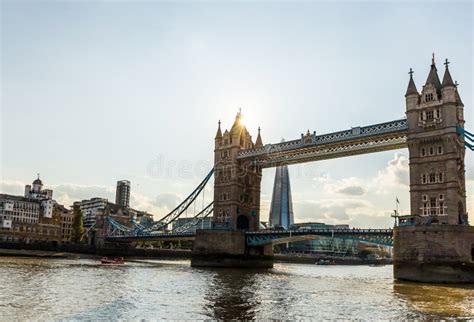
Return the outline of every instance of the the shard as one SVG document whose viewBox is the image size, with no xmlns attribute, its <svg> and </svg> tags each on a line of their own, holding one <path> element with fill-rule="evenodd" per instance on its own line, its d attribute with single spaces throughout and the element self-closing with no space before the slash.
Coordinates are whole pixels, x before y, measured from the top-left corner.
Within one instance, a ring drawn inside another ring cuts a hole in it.
<svg viewBox="0 0 474 322">
<path fill-rule="evenodd" d="M 291 190 L 288 167 L 285 165 L 276 168 L 275 178 L 272 199 L 269 217 L 269 224 L 271 228 L 280 228 L 287 229 L 294 223 L 294 219 L 292 203 Z"/>
</svg>

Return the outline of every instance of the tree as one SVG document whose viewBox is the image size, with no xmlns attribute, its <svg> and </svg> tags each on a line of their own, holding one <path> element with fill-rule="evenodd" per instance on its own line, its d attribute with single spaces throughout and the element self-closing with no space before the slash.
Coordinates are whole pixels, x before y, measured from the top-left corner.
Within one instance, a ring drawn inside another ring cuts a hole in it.
<svg viewBox="0 0 474 322">
<path fill-rule="evenodd" d="M 83 225 L 83 217 L 82 210 L 80 209 L 75 209 L 74 212 L 74 218 L 72 226 L 72 232 L 71 241 L 74 243 L 79 243 L 81 242 L 85 232 L 85 229 Z"/>
</svg>

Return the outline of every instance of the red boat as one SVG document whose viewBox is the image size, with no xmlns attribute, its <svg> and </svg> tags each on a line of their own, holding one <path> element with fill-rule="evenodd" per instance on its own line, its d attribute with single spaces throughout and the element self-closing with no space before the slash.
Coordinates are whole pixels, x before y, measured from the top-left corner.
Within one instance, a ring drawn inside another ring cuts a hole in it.
<svg viewBox="0 0 474 322">
<path fill-rule="evenodd" d="M 114 258 L 113 260 L 111 259 L 106 258 L 108 257 L 104 257 L 102 258 L 101 259 L 101 264 L 108 265 L 118 265 L 123 264 L 125 263 L 123 257 Z"/>
</svg>

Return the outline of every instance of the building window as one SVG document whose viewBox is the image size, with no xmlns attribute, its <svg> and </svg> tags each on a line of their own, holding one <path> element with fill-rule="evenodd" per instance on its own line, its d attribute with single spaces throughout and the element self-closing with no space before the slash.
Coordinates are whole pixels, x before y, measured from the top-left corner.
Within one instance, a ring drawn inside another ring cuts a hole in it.
<svg viewBox="0 0 474 322">
<path fill-rule="evenodd" d="M 443 151 L 442 146 L 438 146 L 438 154 L 443 154 Z"/>
<path fill-rule="evenodd" d="M 442 194 L 440 194 L 439 197 L 440 200 L 443 200 L 444 199 L 444 195 Z"/>
<path fill-rule="evenodd" d="M 439 204 L 439 214 L 444 214 L 444 202 L 440 201 Z"/>
<path fill-rule="evenodd" d="M 436 112 L 436 118 L 439 118 L 437 119 L 441 118 L 441 114 L 440 109 L 437 109 Z"/>
<path fill-rule="evenodd" d="M 433 156 L 434 154 L 434 147 L 430 147 L 430 153 L 429 151 L 430 156 Z"/>
<path fill-rule="evenodd" d="M 426 184 L 426 174 L 422 174 L 422 184 Z"/>
<path fill-rule="evenodd" d="M 438 182 L 443 182 L 443 174 L 441 171 L 438 175 Z"/>
<path fill-rule="evenodd" d="M 427 93 L 429 94 L 425 94 L 425 102 L 429 102 L 433 101 L 434 95 L 433 97 L 433 93 Z"/>
<path fill-rule="evenodd" d="M 427 149 L 423 148 L 421 150 L 421 155 L 422 157 L 426 156 L 426 150 Z"/>
<path fill-rule="evenodd" d="M 433 111 L 427 111 L 426 114 L 426 120 L 429 121 L 433 121 L 434 117 L 433 115 Z"/>
<path fill-rule="evenodd" d="M 225 210 L 225 214 L 224 221 L 226 222 L 230 222 L 230 208 L 228 208 Z"/>
<path fill-rule="evenodd" d="M 436 215 L 436 198 L 430 198 L 430 214 L 432 215 Z"/>
<path fill-rule="evenodd" d="M 435 173 L 430 173 L 429 176 L 429 183 L 435 183 L 436 179 L 436 177 Z"/>
</svg>

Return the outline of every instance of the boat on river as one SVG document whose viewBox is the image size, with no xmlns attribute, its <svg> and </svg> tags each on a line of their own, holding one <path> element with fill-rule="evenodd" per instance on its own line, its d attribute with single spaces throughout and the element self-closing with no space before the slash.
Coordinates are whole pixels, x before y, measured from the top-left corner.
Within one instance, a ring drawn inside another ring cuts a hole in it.
<svg viewBox="0 0 474 322">
<path fill-rule="evenodd" d="M 102 257 L 101 260 L 101 264 L 106 265 L 120 265 L 125 263 L 123 257 L 113 258 L 115 259 L 109 259 L 106 257 Z"/>
<path fill-rule="evenodd" d="M 336 264 L 334 260 L 324 259 L 322 259 L 318 261 L 317 260 L 315 264 L 318 265 L 334 265 Z"/>
</svg>

